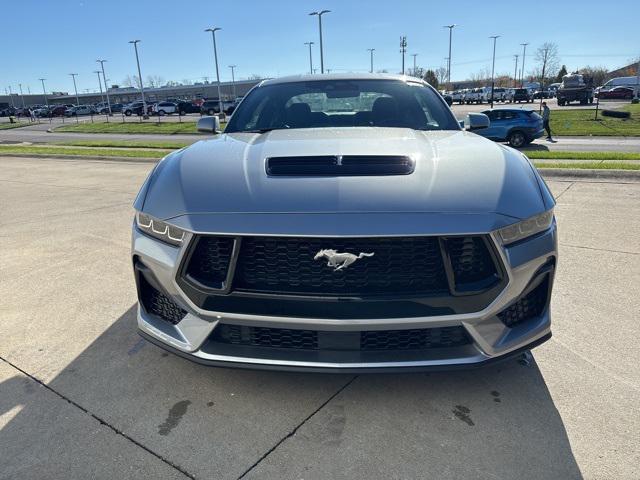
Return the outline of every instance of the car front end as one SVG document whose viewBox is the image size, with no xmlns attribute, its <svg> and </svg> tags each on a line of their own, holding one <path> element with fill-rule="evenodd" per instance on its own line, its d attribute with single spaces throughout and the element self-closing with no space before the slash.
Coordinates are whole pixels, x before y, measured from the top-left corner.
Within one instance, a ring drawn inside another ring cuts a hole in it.
<svg viewBox="0 0 640 480">
<path fill-rule="evenodd" d="M 531 348 L 550 338 L 550 300 L 557 258 L 557 235 L 551 194 L 531 163 L 521 153 L 461 130 L 444 101 L 432 90 L 432 120 L 429 128 L 385 127 L 378 113 L 394 114 L 386 100 L 371 110 L 374 125 L 309 127 L 306 108 L 294 108 L 284 128 L 242 128 L 243 117 L 249 119 L 256 92 L 249 94 L 228 126 L 229 132 L 170 154 L 153 169 L 135 201 L 136 215 L 132 231 L 132 260 L 138 293 L 138 328 L 144 338 L 183 357 L 208 365 L 293 370 L 341 372 L 464 368 L 492 363 Z M 394 96 L 396 87 L 368 85 L 380 77 L 330 77 L 319 89 L 310 76 L 290 88 L 313 91 L 291 97 L 305 99 L 313 106 L 321 90 L 332 103 L 351 106 L 374 92 Z M 332 92 L 334 78 L 363 93 Z M 407 83 L 407 79 L 386 76 L 384 81 Z M 281 87 L 287 83 L 275 81 L 266 86 Z"/>
</svg>

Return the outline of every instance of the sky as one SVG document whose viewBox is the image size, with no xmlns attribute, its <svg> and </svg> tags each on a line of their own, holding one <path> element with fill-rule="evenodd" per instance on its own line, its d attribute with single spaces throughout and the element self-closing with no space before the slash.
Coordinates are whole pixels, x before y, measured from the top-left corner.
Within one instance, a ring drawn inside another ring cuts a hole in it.
<svg viewBox="0 0 640 480">
<path fill-rule="evenodd" d="M 496 74 L 514 72 L 514 54 L 522 54 L 521 43 L 528 42 L 525 70 L 534 66 L 534 52 L 544 41 L 558 44 L 560 61 L 571 70 L 587 65 L 615 68 L 625 65 L 640 55 L 640 44 L 637 40 L 637 17 L 628 13 L 638 10 L 635 1 L 620 0 L 608 6 L 588 1 L 467 1 L 365 0 L 228 0 L 224 2 L 195 0 L 0 0 L 0 15 L 3 19 L 3 46 L 0 50 L 0 95 L 10 84 L 14 94 L 21 82 L 24 92 L 41 92 L 40 78 L 45 77 L 47 91 L 73 91 L 73 82 L 68 73 L 77 73 L 78 92 L 98 90 L 95 59 L 103 58 L 109 84 L 122 84 L 125 77 L 136 74 L 135 53 L 128 40 L 140 39 L 139 50 L 143 78 L 152 75 L 173 81 L 216 79 L 211 35 L 203 30 L 214 25 L 223 29 L 216 34 L 221 80 L 232 80 L 229 65 L 236 64 L 236 79 L 253 75 L 272 77 L 309 72 L 308 42 L 313 41 L 314 66 L 319 67 L 318 20 L 307 13 L 325 8 L 332 11 L 323 16 L 324 67 L 336 72 L 369 71 L 369 48 L 375 48 L 373 69 L 399 73 L 401 66 L 399 39 L 402 34 L 407 36 L 407 66 L 412 68 L 414 52 L 418 67 L 433 68 L 444 66 L 448 50 L 448 31 L 443 25 L 457 23 L 453 33 L 451 80 L 464 80 L 475 72 L 491 67 L 493 42 L 489 35 L 500 35 L 496 45 Z"/>
</svg>

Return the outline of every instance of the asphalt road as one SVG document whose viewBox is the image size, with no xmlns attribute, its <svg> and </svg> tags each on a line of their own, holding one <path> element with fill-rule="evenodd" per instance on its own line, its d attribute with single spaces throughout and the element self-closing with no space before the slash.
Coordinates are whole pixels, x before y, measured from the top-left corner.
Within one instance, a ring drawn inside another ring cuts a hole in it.
<svg viewBox="0 0 640 480">
<path fill-rule="evenodd" d="M 129 250 L 132 201 L 151 164 L 0 157 L 0 366 L 0 478 L 101 479 L 125 478 L 318 479 L 436 478 L 441 479 L 640 479 L 639 350 L 640 272 L 640 184 L 548 181 L 557 199 L 561 257 L 553 296 L 554 338 L 534 351 L 530 365 L 515 360 L 480 370 L 448 373 L 356 376 L 277 373 L 208 368 L 168 354 L 140 339 L 135 330 L 135 295 Z"/>
</svg>

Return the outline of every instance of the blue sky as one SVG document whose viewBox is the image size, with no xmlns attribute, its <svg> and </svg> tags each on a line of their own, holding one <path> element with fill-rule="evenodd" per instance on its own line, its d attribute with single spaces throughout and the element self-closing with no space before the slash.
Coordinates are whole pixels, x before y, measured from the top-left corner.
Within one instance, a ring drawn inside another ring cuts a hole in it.
<svg viewBox="0 0 640 480">
<path fill-rule="evenodd" d="M 533 66 L 533 50 L 545 41 L 557 42 L 561 61 L 571 69 L 590 64 L 615 68 L 640 55 L 637 33 L 637 2 L 622 0 L 609 4 L 612 8 L 585 1 L 479 2 L 475 1 L 437 2 L 410 0 L 383 1 L 375 0 L 264 0 L 199 1 L 123 0 L 4 0 L 0 8 L 3 24 L 3 47 L 0 51 L 0 94 L 10 85 L 15 92 L 21 82 L 24 91 L 41 92 L 40 77 L 47 77 L 47 90 L 72 91 L 73 85 L 68 73 L 78 72 L 78 91 L 97 90 L 96 58 L 107 58 L 106 69 L 111 85 L 136 72 L 134 51 L 128 40 L 141 39 L 140 52 L 143 77 L 156 74 L 166 80 L 215 78 L 211 38 L 203 29 L 214 24 L 224 29 L 217 34 L 222 80 L 230 80 L 230 64 L 237 64 L 236 76 L 242 78 L 252 75 L 275 76 L 307 72 L 308 51 L 303 42 L 314 41 L 314 64 L 319 65 L 317 19 L 307 15 L 312 10 L 329 9 L 333 11 L 323 17 L 325 67 L 337 71 L 368 71 L 369 65 L 368 48 L 375 48 L 375 69 L 400 70 L 399 37 L 406 34 L 408 42 L 407 63 L 412 66 L 411 54 L 416 53 L 418 66 L 435 67 L 444 65 L 448 47 L 447 23 L 461 24 L 454 30 L 452 80 L 459 80 L 490 65 L 492 45 L 489 35 L 498 34 L 496 72 L 513 72 L 513 54 L 521 52 L 520 42 L 528 42 L 527 67 Z"/>
</svg>

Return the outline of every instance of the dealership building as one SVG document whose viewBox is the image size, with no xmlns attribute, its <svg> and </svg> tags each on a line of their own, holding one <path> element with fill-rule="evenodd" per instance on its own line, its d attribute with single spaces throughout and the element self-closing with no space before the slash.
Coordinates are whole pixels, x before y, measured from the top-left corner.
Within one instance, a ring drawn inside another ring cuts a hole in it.
<svg viewBox="0 0 640 480">
<path fill-rule="evenodd" d="M 145 100 L 150 103 L 167 100 L 192 100 L 199 99 L 218 100 L 218 94 L 217 83 L 198 83 L 191 85 L 176 85 L 154 88 L 144 87 Z M 238 80 L 234 82 L 220 82 L 222 101 L 232 101 L 237 97 L 244 96 L 249 90 L 262 81 L 262 79 L 255 79 L 251 80 Z M 44 94 L 36 94 L 22 95 L 14 93 L 10 95 L 0 95 L 0 105 L 6 105 L 18 107 L 26 106 L 46 103 Z M 108 91 L 111 103 L 129 103 L 141 99 L 141 93 L 138 88 L 113 86 Z M 78 104 L 75 92 L 66 93 L 54 92 L 47 95 L 47 99 L 50 104 Z M 79 104 L 94 104 L 99 102 L 106 101 L 106 96 L 98 92 L 78 93 Z"/>
</svg>

